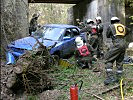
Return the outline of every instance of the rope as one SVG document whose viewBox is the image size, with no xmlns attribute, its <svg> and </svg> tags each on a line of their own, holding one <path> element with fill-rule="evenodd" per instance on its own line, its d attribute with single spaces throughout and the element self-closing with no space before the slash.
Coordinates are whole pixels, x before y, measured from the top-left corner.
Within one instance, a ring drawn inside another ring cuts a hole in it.
<svg viewBox="0 0 133 100">
<path fill-rule="evenodd" d="M 120 100 L 124 100 L 123 89 L 122 85 L 123 81 L 123 79 L 121 79 L 120 83 L 121 95 L 122 99 Z"/>
</svg>

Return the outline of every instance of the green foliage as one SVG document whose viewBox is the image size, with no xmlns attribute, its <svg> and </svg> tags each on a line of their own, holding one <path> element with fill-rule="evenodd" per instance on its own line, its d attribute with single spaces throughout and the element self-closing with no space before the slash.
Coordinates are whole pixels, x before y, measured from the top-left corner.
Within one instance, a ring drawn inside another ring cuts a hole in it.
<svg viewBox="0 0 133 100">
<path fill-rule="evenodd" d="M 126 0 L 126 2 L 133 10 L 133 0 Z M 133 25 L 133 15 L 128 18 L 130 18 L 132 22 L 131 21 L 130 25 Z"/>
<path fill-rule="evenodd" d="M 133 16 L 128 17 L 131 18 L 133 21 Z"/>
<path fill-rule="evenodd" d="M 67 100 L 67 97 L 69 97 L 65 94 L 63 94 L 59 96 L 56 100 Z"/>
<path fill-rule="evenodd" d="M 132 22 L 133 20 L 133 16 L 128 17 L 131 18 Z M 132 25 L 133 25 L 133 22 L 129 23 Z"/>
<path fill-rule="evenodd" d="M 80 92 L 79 96 L 79 100 L 96 100 L 96 98 L 92 96 L 93 95 L 86 93 L 88 92 L 96 94 L 106 90 L 110 88 L 115 87 L 113 86 L 117 84 L 115 84 L 107 86 L 103 86 L 103 82 L 105 78 L 104 71 L 104 66 L 102 66 L 103 68 L 103 72 L 101 73 L 96 73 L 91 70 L 87 68 L 85 69 L 81 69 L 76 66 L 75 66 L 68 68 L 64 68 L 60 66 L 58 66 L 58 70 L 55 70 L 53 74 L 57 75 L 56 76 L 56 80 L 57 84 L 55 88 L 55 89 L 60 90 L 66 91 L 58 97 L 59 99 L 60 100 L 67 100 L 68 95 L 70 86 L 76 82 L 80 81 L 78 80 L 83 80 L 83 85 Z M 117 89 L 102 95 L 99 95 L 106 100 L 115 100 L 117 98 L 121 98 L 120 91 L 121 90 Z M 129 85 L 127 82 L 127 84 L 124 88 L 124 93 L 127 93 L 123 96 L 131 96 L 132 92 L 133 92 L 132 89 L 133 84 L 132 81 Z M 133 67 L 131 66 L 127 67 L 125 64 L 124 70 L 125 74 L 125 78 L 131 78 L 133 74 L 132 71 Z M 74 61 L 73 57 L 72 59 L 71 57 L 71 61 Z M 79 82 L 78 85 L 78 89 L 80 85 L 80 83 Z M 85 89 L 89 89 L 86 91 L 85 93 Z M 125 79 L 124 82 L 126 82 Z M 111 96 L 114 95 L 116 96 Z"/>
<path fill-rule="evenodd" d="M 107 0 L 108 2 L 108 4 L 115 3 L 117 6 L 118 4 L 123 5 L 125 2 L 125 0 Z"/>
<path fill-rule="evenodd" d="M 132 7 L 133 7 L 133 0 L 128 0 L 126 1 L 130 3 L 129 6 Z"/>
<path fill-rule="evenodd" d="M 29 95 L 28 98 L 28 100 L 39 100 L 37 96 L 35 95 Z"/>
<path fill-rule="evenodd" d="M 29 20 L 31 19 L 33 14 L 36 13 L 40 13 L 40 16 L 38 20 L 38 23 L 44 25 L 42 24 L 55 23 L 62 23 L 67 24 L 67 12 L 68 8 L 69 8 L 74 5 L 66 4 L 58 4 L 46 3 L 48 4 L 42 3 L 29 3 Z"/>
</svg>

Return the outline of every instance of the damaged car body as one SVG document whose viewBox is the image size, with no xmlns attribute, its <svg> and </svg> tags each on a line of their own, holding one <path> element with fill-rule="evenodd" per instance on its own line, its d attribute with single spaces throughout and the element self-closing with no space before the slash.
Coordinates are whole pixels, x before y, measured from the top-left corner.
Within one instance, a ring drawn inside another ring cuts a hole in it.
<svg viewBox="0 0 133 100">
<path fill-rule="evenodd" d="M 72 25 L 58 24 L 48 24 L 43 26 L 31 35 L 31 36 L 20 39 L 17 40 L 12 42 L 7 46 L 6 59 L 7 60 L 6 64 L 15 64 L 16 59 L 20 57 L 19 56 L 23 55 L 27 50 L 33 50 L 33 46 L 34 48 L 38 48 L 39 44 L 35 45 L 37 42 L 35 38 L 37 38 L 39 42 L 40 42 L 45 46 L 48 48 L 49 47 L 55 45 L 55 46 L 51 48 L 49 52 L 50 52 L 51 55 L 57 55 L 61 58 L 62 58 L 73 53 L 76 47 L 74 42 L 76 37 L 79 36 L 85 37 L 85 34 L 83 33 L 80 34 L 80 29 L 77 27 Z"/>
</svg>

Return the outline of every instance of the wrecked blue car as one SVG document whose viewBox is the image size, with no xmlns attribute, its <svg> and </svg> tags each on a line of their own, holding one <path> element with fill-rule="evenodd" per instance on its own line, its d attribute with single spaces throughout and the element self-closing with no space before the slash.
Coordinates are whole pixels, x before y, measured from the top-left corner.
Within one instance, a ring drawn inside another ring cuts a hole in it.
<svg viewBox="0 0 133 100">
<path fill-rule="evenodd" d="M 37 38 L 39 41 L 40 42 L 47 47 L 53 46 L 56 42 L 56 45 L 48 52 L 53 55 L 57 55 L 62 58 L 73 53 L 75 49 L 75 44 L 74 42 L 76 37 L 79 36 L 84 36 L 84 33 L 80 34 L 79 29 L 78 27 L 72 25 L 56 24 L 49 24 L 42 26 L 42 27 L 32 34 L 32 36 L 27 37 L 20 39 L 17 40 L 12 42 L 7 46 L 7 50 L 6 55 L 7 63 L 5 64 L 14 64 L 17 58 L 22 55 L 28 50 L 33 50 L 33 47 L 38 48 L 39 44 L 37 45 L 35 45 L 37 42 L 35 38 Z"/>
</svg>

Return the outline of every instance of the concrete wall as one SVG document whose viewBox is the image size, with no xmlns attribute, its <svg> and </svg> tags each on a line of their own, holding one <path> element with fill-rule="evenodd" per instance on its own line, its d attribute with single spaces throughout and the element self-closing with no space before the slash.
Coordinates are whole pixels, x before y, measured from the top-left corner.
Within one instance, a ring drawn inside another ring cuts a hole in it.
<svg viewBox="0 0 133 100">
<path fill-rule="evenodd" d="M 16 13 L 18 20 L 19 18 L 18 23 L 19 27 L 20 27 L 17 34 L 22 34 L 20 35 L 21 37 L 19 38 L 27 36 L 29 31 L 29 27 L 27 26 L 29 26 L 28 17 L 29 10 L 28 5 L 28 0 L 16 0 Z"/>
<path fill-rule="evenodd" d="M 126 27 L 127 25 L 131 30 L 132 31 L 131 35 L 128 36 L 127 39 L 130 43 L 131 40 L 133 43 L 133 24 L 131 24 L 131 21 L 133 23 L 133 20 L 130 18 L 128 17 L 133 16 L 133 7 L 130 7 L 129 5 L 127 6 L 126 6 L 125 10 L 126 14 L 125 12 L 126 23 Z"/>
<path fill-rule="evenodd" d="M 110 43 L 110 40 L 105 37 L 107 36 L 105 36 L 107 28 L 110 23 L 110 21 L 111 17 L 116 16 L 120 18 L 121 22 L 121 23 L 125 24 L 125 17 L 124 19 L 125 15 L 125 8 L 124 3 L 118 2 L 120 0 L 113 0 L 110 2 L 107 0 L 97 0 L 98 2 L 98 12 L 97 12 L 100 17 L 101 15 L 104 27 L 104 33 L 103 31 L 104 35 L 104 41 L 105 39 L 106 43 Z"/>
<path fill-rule="evenodd" d="M 104 26 L 104 33 L 103 31 L 104 37 L 104 41 L 107 43 L 111 41 L 105 37 L 105 33 L 109 24 L 110 24 L 110 21 L 111 17 L 116 16 L 120 18 L 122 23 L 125 24 L 125 19 L 124 21 L 125 13 L 125 7 L 124 3 L 121 2 L 121 0 L 111 0 L 109 3 L 109 0 L 84 0 L 84 1 L 76 5 L 72 8 L 68 10 L 69 16 L 71 16 L 71 18 L 68 18 L 72 20 L 68 20 L 70 24 L 74 24 L 76 25 L 75 21 L 77 17 L 78 18 L 82 20 L 83 21 L 84 21 L 89 18 L 93 19 L 94 21 L 95 19 L 95 17 L 100 16 L 102 17 L 102 21 Z M 73 14 L 72 12 L 73 10 Z"/>
<path fill-rule="evenodd" d="M 7 45 L 8 44 L 12 41 L 23 37 L 28 36 L 28 0 L 1 0 L 1 48 L 2 56 L 5 55 L 4 52 Z"/>
<path fill-rule="evenodd" d="M 88 4 L 91 3 L 89 0 L 84 0 L 84 2 L 82 2 L 74 6 L 68 10 L 68 16 L 69 14 L 68 19 L 68 23 L 76 25 L 75 19 L 76 20 L 78 18 L 83 21 L 85 21 L 87 17 L 86 14 L 86 13 L 88 9 Z"/>
</svg>

